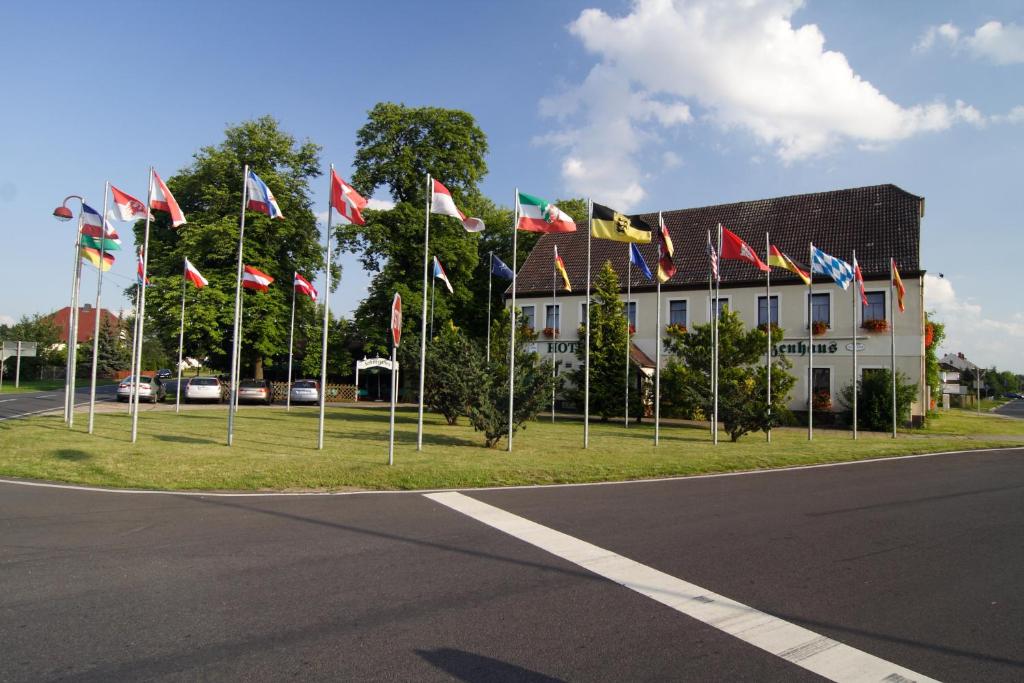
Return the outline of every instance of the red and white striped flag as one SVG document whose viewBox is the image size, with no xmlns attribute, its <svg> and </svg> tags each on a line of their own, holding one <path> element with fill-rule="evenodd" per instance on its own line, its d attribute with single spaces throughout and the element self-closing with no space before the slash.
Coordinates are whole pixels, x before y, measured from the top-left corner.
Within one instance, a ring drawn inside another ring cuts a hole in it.
<svg viewBox="0 0 1024 683">
<path fill-rule="evenodd" d="M 209 284 L 208 280 L 193 266 L 186 257 L 184 268 L 184 275 L 187 280 L 192 282 L 196 287 L 201 289 Z"/>
<path fill-rule="evenodd" d="M 152 197 L 150 203 L 151 208 L 169 213 L 172 221 L 172 225 L 175 229 L 186 223 L 184 215 L 164 182 L 154 170 L 153 175 L 154 184 Z"/>
<path fill-rule="evenodd" d="M 144 279 L 144 255 L 141 246 L 138 250 L 137 267 L 137 284 L 142 285 L 144 280 L 146 286 L 150 286 L 152 284 L 147 276 Z"/>
<path fill-rule="evenodd" d="M 365 221 L 361 214 L 361 210 L 367 206 L 367 202 L 352 186 L 348 184 L 332 169 L 331 188 L 331 204 L 338 213 L 352 224 L 359 225 L 365 225 Z"/>
<path fill-rule="evenodd" d="M 309 281 L 297 272 L 294 272 L 294 290 L 299 293 L 309 296 L 312 301 L 317 301 L 318 294 L 316 290 Z"/>
<path fill-rule="evenodd" d="M 242 279 L 242 287 L 264 292 L 268 290 L 269 286 L 275 279 L 254 267 L 245 264 Z"/>
<path fill-rule="evenodd" d="M 479 232 L 485 229 L 484 222 L 478 218 L 468 217 L 457 208 L 450 192 L 445 186 L 436 180 L 433 180 L 433 187 L 431 201 L 431 213 L 451 216 L 459 219 L 467 232 Z"/>
<path fill-rule="evenodd" d="M 143 202 L 111 185 L 110 187 L 115 209 L 112 213 L 115 219 L 122 221 L 144 220 L 147 216 L 147 210 Z"/>
</svg>

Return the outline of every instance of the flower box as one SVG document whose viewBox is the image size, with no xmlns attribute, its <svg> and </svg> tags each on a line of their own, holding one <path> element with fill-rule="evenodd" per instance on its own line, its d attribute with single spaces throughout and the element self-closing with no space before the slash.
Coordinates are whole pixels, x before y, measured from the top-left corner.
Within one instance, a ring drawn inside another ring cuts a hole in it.
<svg viewBox="0 0 1024 683">
<path fill-rule="evenodd" d="M 758 329 L 764 332 L 772 331 L 776 331 L 780 329 L 778 323 L 763 323 L 758 325 Z"/>
<path fill-rule="evenodd" d="M 889 329 L 888 322 L 884 319 L 863 320 L 862 327 L 869 332 L 883 332 Z"/>
<path fill-rule="evenodd" d="M 543 335 L 547 338 L 553 338 L 557 336 L 560 332 L 559 328 L 546 327 L 543 331 Z"/>
<path fill-rule="evenodd" d="M 813 396 L 812 405 L 814 411 L 830 411 L 832 408 L 832 402 L 830 394 L 826 391 L 820 391 Z"/>
<path fill-rule="evenodd" d="M 812 326 L 812 331 L 815 336 L 819 336 L 825 334 L 830 328 L 829 324 L 825 322 L 821 321 L 815 321 Z"/>
<path fill-rule="evenodd" d="M 666 333 L 685 334 L 689 331 L 685 325 L 676 323 L 677 324 L 670 324 L 666 326 Z"/>
<path fill-rule="evenodd" d="M 635 335 L 636 331 L 636 326 L 632 324 L 631 323 L 628 327 L 629 331 L 629 335 Z"/>
</svg>

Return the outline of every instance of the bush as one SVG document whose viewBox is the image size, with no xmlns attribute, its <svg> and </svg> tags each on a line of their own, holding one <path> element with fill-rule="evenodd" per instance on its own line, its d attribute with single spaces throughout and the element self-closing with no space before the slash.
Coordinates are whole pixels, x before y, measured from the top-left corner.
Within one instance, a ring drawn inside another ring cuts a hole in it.
<svg viewBox="0 0 1024 683">
<path fill-rule="evenodd" d="M 449 425 L 455 425 L 459 416 L 468 414 L 469 406 L 476 398 L 483 371 L 483 360 L 480 352 L 467 336 L 449 322 L 443 326 L 439 335 L 428 342 L 426 358 L 425 393 L 425 404 L 433 411 L 441 413 Z"/>
<path fill-rule="evenodd" d="M 858 385 L 857 393 L 858 411 L 858 428 L 876 431 L 886 431 L 892 428 L 892 375 L 888 369 L 879 369 L 864 374 Z M 897 372 L 896 378 L 897 392 L 897 412 L 898 422 L 905 424 L 910 421 L 911 405 L 917 394 L 917 385 L 908 383 L 907 378 L 903 373 Z M 852 411 L 854 387 L 851 383 L 840 391 L 840 400 L 845 408 Z"/>
</svg>

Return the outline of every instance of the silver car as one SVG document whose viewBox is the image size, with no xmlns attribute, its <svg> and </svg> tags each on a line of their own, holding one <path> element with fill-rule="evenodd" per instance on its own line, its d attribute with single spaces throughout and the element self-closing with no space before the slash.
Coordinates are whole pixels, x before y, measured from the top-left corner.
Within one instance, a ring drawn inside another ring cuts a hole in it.
<svg viewBox="0 0 1024 683">
<path fill-rule="evenodd" d="M 184 400 L 188 403 L 196 401 L 210 401 L 219 403 L 222 399 L 222 389 L 221 382 L 215 377 L 194 377 L 189 379 L 184 389 Z"/>
<path fill-rule="evenodd" d="M 147 401 L 154 403 L 163 400 L 166 390 L 159 379 L 151 376 L 140 376 L 139 380 L 136 386 L 140 402 Z M 133 382 L 133 377 L 129 376 L 119 382 L 116 393 L 118 401 L 123 402 L 129 401 Z"/>
<path fill-rule="evenodd" d="M 319 403 L 320 397 L 319 384 L 317 380 L 295 380 L 290 391 L 290 401 L 293 403 Z"/>
</svg>

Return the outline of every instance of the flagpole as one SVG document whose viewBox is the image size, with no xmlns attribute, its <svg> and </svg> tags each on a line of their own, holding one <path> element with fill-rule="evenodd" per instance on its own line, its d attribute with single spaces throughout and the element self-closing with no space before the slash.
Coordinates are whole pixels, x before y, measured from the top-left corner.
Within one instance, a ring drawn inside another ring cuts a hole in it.
<svg viewBox="0 0 1024 683">
<path fill-rule="evenodd" d="M 292 301 L 291 308 L 288 360 L 288 368 L 286 388 L 286 411 L 290 411 L 290 395 L 292 382 L 293 362 L 293 347 L 294 329 L 296 300 L 295 283 L 295 278 L 293 273 Z"/>
<path fill-rule="evenodd" d="M 100 258 L 98 272 L 95 311 L 93 349 L 93 354 L 91 371 L 90 398 L 88 425 L 88 433 L 92 434 L 94 430 L 95 400 L 98 359 L 98 352 L 101 310 L 101 293 L 105 261 L 106 227 L 107 222 L 106 215 L 110 184 L 108 180 L 105 184 L 104 197 L 101 212 L 100 241 Z"/>
<path fill-rule="evenodd" d="M 142 276 L 142 286 L 139 299 L 138 324 L 138 353 L 136 359 L 136 366 L 133 371 L 132 381 L 137 387 L 140 381 L 144 332 L 144 323 L 146 299 L 146 289 L 145 285 L 148 275 L 149 239 L 152 214 L 151 208 L 153 189 L 153 168 L 150 166 L 148 184 L 142 260 L 143 269 Z M 134 395 L 131 430 L 131 443 L 135 443 L 137 440 L 140 391 L 136 388 Z"/>
<path fill-rule="evenodd" d="M 418 416 L 417 439 L 417 450 L 422 452 L 424 409 L 425 367 L 426 342 L 427 334 L 427 298 L 429 251 L 429 240 L 430 214 L 432 198 L 432 185 L 430 173 L 426 175 L 425 225 L 422 307 L 421 324 L 421 344 Z"/>
<path fill-rule="evenodd" d="M 586 311 L 585 334 L 585 376 L 584 399 L 584 449 L 589 448 L 589 390 L 590 368 L 590 330 L 591 308 L 591 259 L 592 225 L 593 204 L 592 199 L 588 199 L 588 214 L 587 229 L 588 233 L 587 244 L 587 289 L 585 307 Z"/>
<path fill-rule="evenodd" d="M 323 299 L 324 310 L 321 349 L 321 359 L 320 402 L 318 422 L 318 450 L 323 450 L 324 444 L 324 430 L 327 387 L 327 357 L 329 326 L 331 282 L 331 265 L 332 261 L 331 246 L 331 236 L 333 221 L 333 201 L 329 201 L 328 215 L 325 242 L 325 289 Z M 330 171 L 329 198 L 333 187 L 334 165 L 330 164 Z M 294 275 L 293 277 L 293 307 L 294 305 Z"/>
<path fill-rule="evenodd" d="M 182 373 L 183 351 L 184 320 L 186 288 L 187 279 L 185 275 L 186 271 L 185 263 L 187 263 L 187 258 L 183 265 L 181 308 L 179 338 L 179 348 L 177 373 L 175 412 L 180 413 L 181 385 Z"/>
<path fill-rule="evenodd" d="M 69 316 L 70 328 L 67 347 L 69 355 L 69 386 L 67 422 L 69 428 L 73 427 L 74 419 L 76 380 L 77 368 L 77 350 L 78 344 L 77 339 L 79 328 L 79 316 L 82 266 L 81 259 L 82 252 L 81 243 L 81 230 L 84 223 L 84 219 L 80 211 L 78 243 L 75 277 L 73 288 L 73 306 Z"/>
<path fill-rule="evenodd" d="M 712 326 L 711 351 L 710 356 L 709 381 L 709 389 L 713 395 L 715 391 L 715 373 L 716 361 L 715 356 L 716 346 L 713 320 L 715 316 L 715 305 L 713 287 L 713 279 L 715 268 L 711 252 L 713 248 L 710 235 L 710 231 L 708 228 L 707 233 L 707 247 L 709 263 L 708 284 L 709 322 Z M 708 413 L 710 434 L 714 438 L 715 429 L 713 416 L 710 412 Z"/>
<path fill-rule="evenodd" d="M 431 289 L 430 312 L 430 339 L 433 340 L 434 318 L 435 297 L 436 281 L 436 275 L 431 276 Z M 434 260 L 435 266 L 437 261 L 435 256 Z"/>
<path fill-rule="evenodd" d="M 894 295 L 895 261 L 890 256 L 890 309 L 893 309 L 892 320 L 890 327 L 890 351 L 892 388 L 891 392 L 892 408 L 892 439 L 897 438 L 897 409 L 896 386 L 895 349 L 895 322 L 896 318 L 893 304 L 895 300 Z M 978 404 L 980 412 L 980 398 Z"/>
<path fill-rule="evenodd" d="M 814 313 L 813 304 L 813 275 L 814 271 L 813 262 L 813 243 L 810 243 L 809 250 L 809 273 L 807 310 L 808 314 L 808 373 L 807 377 L 808 387 L 808 397 L 807 401 L 808 409 L 808 441 L 813 440 L 813 328 L 814 322 L 813 317 Z"/>
<path fill-rule="evenodd" d="M 241 289 L 243 250 L 249 168 L 248 164 L 245 164 L 243 170 L 238 255 L 236 270 L 236 282 L 234 324 L 232 347 L 231 370 L 228 396 L 229 400 L 228 413 L 227 445 L 231 446 L 233 442 L 234 419 L 235 409 L 235 398 L 237 394 L 237 373 L 240 338 L 239 329 L 240 325 Z"/>
<path fill-rule="evenodd" d="M 73 409 L 73 401 L 74 385 L 72 367 L 72 340 L 78 341 L 73 325 L 75 313 L 77 309 L 77 294 L 81 268 L 81 233 L 84 222 L 84 211 L 80 209 L 76 235 L 72 275 L 71 298 L 69 309 L 67 335 L 64 416 L 65 423 L 69 423 L 71 413 Z M 80 198 L 81 207 L 84 207 L 85 200 Z"/>
<path fill-rule="evenodd" d="M 551 406 L 551 418 L 553 424 L 555 420 L 555 383 L 557 375 L 555 368 L 555 356 L 557 344 L 558 332 L 560 324 L 560 316 L 557 312 L 556 260 L 552 259 L 552 322 L 559 326 L 552 325 L 552 337 L 553 343 L 551 349 L 552 379 Z M 557 243 L 554 247 L 555 256 L 557 259 Z"/>
<path fill-rule="evenodd" d="M 771 304 L 770 281 L 770 264 L 766 272 L 766 317 L 767 347 L 766 358 L 767 390 L 766 394 L 767 406 L 768 428 L 766 434 L 766 439 L 767 443 L 771 443 L 772 426 L 772 402 L 771 385 L 772 363 L 772 327 Z M 766 264 L 770 259 L 770 236 L 766 230 Z"/>
<path fill-rule="evenodd" d="M 629 313 L 631 301 L 631 275 L 632 255 L 631 251 L 632 245 L 627 242 L 627 298 L 625 314 L 626 331 L 625 376 L 625 396 L 624 419 L 624 424 L 628 429 L 629 423 L 629 368 L 630 346 L 631 342 L 630 335 L 630 330 Z"/>
<path fill-rule="evenodd" d="M 244 290 L 243 288 L 239 303 L 237 324 L 239 337 L 239 348 L 232 375 L 238 377 L 236 388 L 241 383 L 241 352 L 240 347 L 244 332 Z M 234 398 L 230 402 L 230 407 L 233 413 L 237 414 L 239 407 L 239 402 L 236 389 Z"/>
<path fill-rule="evenodd" d="M 714 444 L 718 445 L 718 424 L 719 413 L 718 404 L 719 382 L 719 320 L 721 308 L 720 299 L 721 263 L 715 285 L 714 318 L 714 332 L 715 380 L 714 384 L 713 439 Z M 717 234 L 717 254 L 721 255 L 722 229 L 721 225 L 719 222 Z"/>
<path fill-rule="evenodd" d="M 655 416 L 654 445 L 658 446 L 660 435 L 660 381 L 662 334 L 661 301 L 661 278 L 659 272 L 656 277 L 656 361 L 654 418 Z M 658 226 L 661 243 L 659 250 L 659 270 L 661 263 L 661 249 L 665 248 L 665 238 L 662 232 L 663 226 L 662 214 L 659 210 Z"/>
<path fill-rule="evenodd" d="M 508 452 L 512 452 L 513 444 L 514 404 L 514 378 L 515 354 L 516 306 L 517 269 L 517 246 L 518 228 L 519 196 L 518 188 L 516 188 L 513 221 L 513 263 L 512 267 L 513 273 L 511 307 L 510 341 L 509 356 L 509 411 L 508 424 L 507 447 Z"/>
<path fill-rule="evenodd" d="M 486 362 L 489 366 L 490 361 L 491 343 L 491 317 L 492 295 L 493 261 L 493 249 L 489 253 L 488 291 L 487 321 L 486 338 Z"/>
<path fill-rule="evenodd" d="M 851 321 L 852 351 L 853 390 L 852 407 L 852 435 L 854 440 L 858 440 L 858 387 L 857 352 L 857 295 L 860 284 L 856 276 L 858 267 L 855 250 L 852 251 L 852 256 L 854 267 L 854 278 L 851 301 L 852 305 Z"/>
<path fill-rule="evenodd" d="M 139 303 L 141 295 L 142 284 L 137 283 L 135 296 L 132 347 L 132 352 L 128 379 L 133 379 L 136 364 L 138 340 L 139 308 Z M 133 411 L 136 382 L 132 381 L 129 393 L 128 410 L 130 415 Z M 137 249 L 137 261 L 141 254 Z"/>
</svg>

